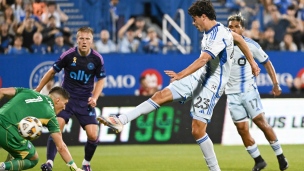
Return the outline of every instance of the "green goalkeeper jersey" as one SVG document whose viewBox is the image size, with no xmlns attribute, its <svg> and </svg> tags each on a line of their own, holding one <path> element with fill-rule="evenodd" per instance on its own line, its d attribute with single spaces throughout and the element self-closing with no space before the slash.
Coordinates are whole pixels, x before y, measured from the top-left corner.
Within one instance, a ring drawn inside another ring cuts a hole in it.
<svg viewBox="0 0 304 171">
<path fill-rule="evenodd" d="M 18 131 L 18 124 L 20 120 L 28 116 L 32 116 L 38 118 L 45 127 L 47 127 L 50 133 L 60 132 L 59 125 L 56 116 L 52 99 L 48 96 L 43 95 L 33 90 L 24 88 L 15 88 L 16 92 L 15 96 L 11 99 L 4 105 L 0 109 L 0 125 L 6 129 L 12 131 Z"/>
</svg>

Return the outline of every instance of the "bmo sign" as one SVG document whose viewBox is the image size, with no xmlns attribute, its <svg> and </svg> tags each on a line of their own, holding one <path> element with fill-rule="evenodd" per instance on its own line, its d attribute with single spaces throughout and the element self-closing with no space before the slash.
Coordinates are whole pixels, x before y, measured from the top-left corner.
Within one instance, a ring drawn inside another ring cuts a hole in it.
<svg viewBox="0 0 304 171">
<path fill-rule="evenodd" d="M 119 75 L 115 76 L 111 75 L 108 75 L 106 78 L 106 79 L 105 83 L 104 88 L 133 88 L 135 86 L 136 82 L 136 80 L 134 76 L 132 75 Z"/>
</svg>

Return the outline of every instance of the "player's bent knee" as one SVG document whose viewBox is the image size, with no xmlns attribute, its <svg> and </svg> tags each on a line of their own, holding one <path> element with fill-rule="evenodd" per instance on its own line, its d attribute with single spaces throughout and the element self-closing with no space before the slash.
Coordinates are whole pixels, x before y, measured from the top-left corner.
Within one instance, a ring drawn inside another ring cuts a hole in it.
<svg viewBox="0 0 304 171">
<path fill-rule="evenodd" d="M 160 91 L 157 91 L 151 98 L 153 101 L 160 105 L 167 102 L 171 102 L 173 100 L 172 98 L 172 94 L 170 89 L 166 88 Z"/>
</svg>

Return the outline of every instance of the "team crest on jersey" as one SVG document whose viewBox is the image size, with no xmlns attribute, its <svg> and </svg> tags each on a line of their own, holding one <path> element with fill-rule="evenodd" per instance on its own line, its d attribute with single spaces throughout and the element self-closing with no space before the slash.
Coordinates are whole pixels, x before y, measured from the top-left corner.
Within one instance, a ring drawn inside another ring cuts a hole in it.
<svg viewBox="0 0 304 171">
<path fill-rule="evenodd" d="M 73 64 L 72 62 L 71 66 L 76 66 L 76 62 L 77 58 L 75 57 L 73 57 Z"/>
<path fill-rule="evenodd" d="M 91 63 L 88 63 L 87 67 L 89 70 L 93 70 L 95 68 L 94 64 L 90 62 Z"/>
<path fill-rule="evenodd" d="M 239 58 L 238 61 L 238 65 L 243 66 L 246 64 L 246 59 L 244 58 Z"/>
<path fill-rule="evenodd" d="M 40 81 L 46 72 L 53 66 L 54 62 L 55 61 L 48 61 L 38 64 L 32 71 L 29 80 L 29 88 L 32 89 L 36 88 L 38 85 Z M 60 84 L 62 82 L 64 73 L 63 72 L 59 72 L 57 75 L 56 73 L 54 77 L 55 81 L 55 85 L 58 84 Z"/>
</svg>

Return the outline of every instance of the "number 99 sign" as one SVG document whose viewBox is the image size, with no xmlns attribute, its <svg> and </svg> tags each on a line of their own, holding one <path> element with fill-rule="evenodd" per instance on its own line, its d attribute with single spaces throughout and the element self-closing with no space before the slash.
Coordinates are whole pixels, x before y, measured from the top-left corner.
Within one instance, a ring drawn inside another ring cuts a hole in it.
<svg viewBox="0 0 304 171">
<path fill-rule="evenodd" d="M 173 108 L 168 106 L 163 106 L 165 107 L 162 107 L 156 111 L 152 112 L 147 115 L 143 115 L 136 120 L 136 125 L 137 129 L 136 129 L 134 137 L 136 141 L 141 142 L 145 142 L 153 140 L 160 142 L 164 142 L 170 140 L 174 126 L 176 126 L 175 130 L 179 131 L 178 130 L 178 125 L 175 125 L 174 114 L 174 110 Z M 179 120 L 176 120 L 177 123 L 179 123 Z"/>
</svg>

